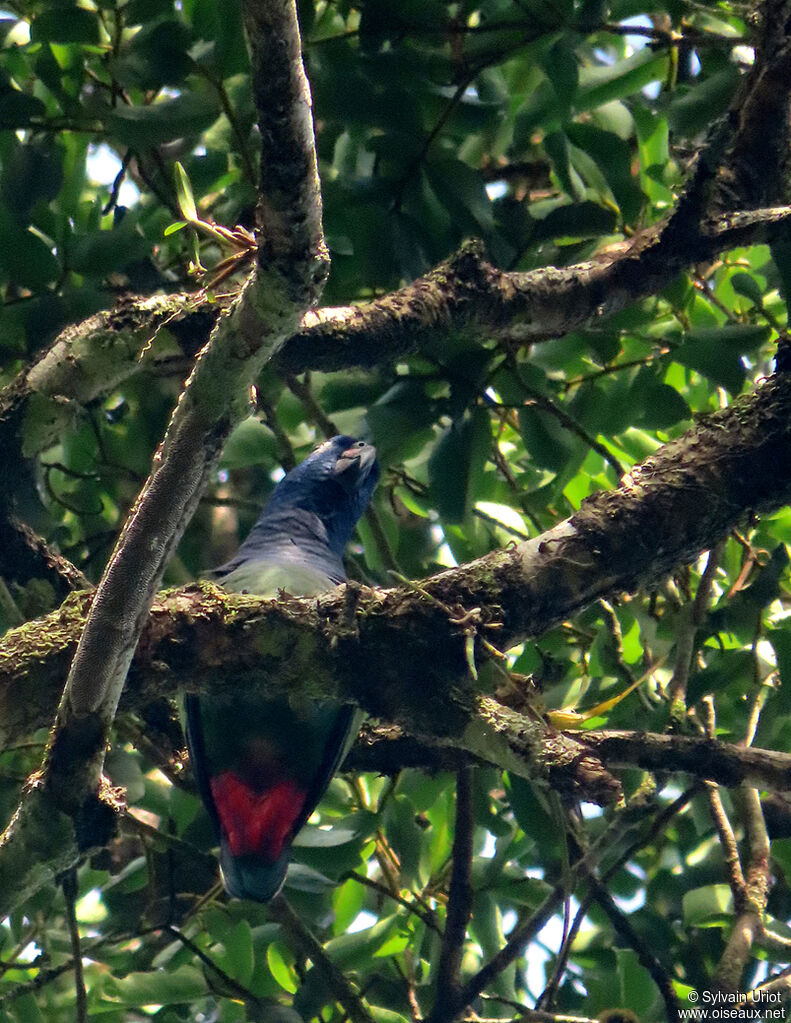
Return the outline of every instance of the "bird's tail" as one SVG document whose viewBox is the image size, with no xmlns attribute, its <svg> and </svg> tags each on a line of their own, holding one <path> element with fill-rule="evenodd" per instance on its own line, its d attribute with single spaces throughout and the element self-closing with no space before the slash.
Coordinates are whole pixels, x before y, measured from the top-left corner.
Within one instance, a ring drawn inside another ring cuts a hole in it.
<svg viewBox="0 0 791 1023">
<path fill-rule="evenodd" d="M 249 854 L 238 856 L 232 854 L 224 836 L 222 835 L 220 849 L 220 863 L 224 885 L 229 894 L 238 898 L 244 898 L 265 902 L 273 898 L 281 889 L 285 880 L 288 863 L 288 848 L 275 862 L 266 862 L 257 856 Z"/>
</svg>

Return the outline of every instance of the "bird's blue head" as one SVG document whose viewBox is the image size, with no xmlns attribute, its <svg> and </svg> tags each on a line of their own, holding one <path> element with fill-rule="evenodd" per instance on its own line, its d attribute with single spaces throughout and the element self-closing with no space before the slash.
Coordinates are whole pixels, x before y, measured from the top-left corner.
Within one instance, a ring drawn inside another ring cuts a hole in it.
<svg viewBox="0 0 791 1023">
<path fill-rule="evenodd" d="M 264 510 L 262 518 L 278 517 L 292 509 L 300 509 L 314 513 L 321 519 L 327 531 L 330 548 L 340 556 L 353 531 L 355 525 L 367 507 L 380 476 L 380 470 L 375 448 L 370 444 L 346 435 L 339 435 L 324 443 L 279 482 Z"/>
</svg>

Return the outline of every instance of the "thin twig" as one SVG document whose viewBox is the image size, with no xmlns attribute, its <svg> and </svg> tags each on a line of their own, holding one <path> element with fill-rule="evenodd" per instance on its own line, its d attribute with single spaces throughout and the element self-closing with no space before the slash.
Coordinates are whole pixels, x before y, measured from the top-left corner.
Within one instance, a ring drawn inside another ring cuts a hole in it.
<svg viewBox="0 0 791 1023">
<path fill-rule="evenodd" d="M 722 45 L 733 47 L 752 44 L 748 38 L 706 31 L 697 31 L 687 26 L 682 27 L 681 31 L 668 30 L 656 27 L 637 25 L 627 25 L 616 23 L 604 23 L 595 30 L 621 36 L 642 36 L 673 47 L 682 45 L 698 47 L 707 44 Z"/>
<path fill-rule="evenodd" d="M 235 992 L 236 996 L 241 998 L 245 1003 L 255 1005 L 259 1004 L 259 999 L 251 992 L 227 973 L 207 954 L 178 928 L 171 924 L 167 924 L 162 929 L 185 946 L 194 955 L 220 978 L 222 982 Z"/>
<path fill-rule="evenodd" d="M 280 460 L 283 467 L 287 472 L 294 468 L 297 464 L 295 453 L 288 434 L 283 428 L 272 405 L 260 392 L 256 402 L 263 413 L 267 425 L 274 435 L 278 443 Z"/>
<path fill-rule="evenodd" d="M 651 826 L 646 832 L 627 847 L 601 876 L 600 883 L 604 886 L 645 846 L 665 830 L 670 820 L 681 811 L 700 789 L 701 785 L 695 785 L 683 792 L 655 817 Z M 570 927 L 564 943 L 560 951 L 555 971 L 555 983 L 558 987 L 564 971 L 575 939 L 594 900 L 593 891 L 589 890 L 579 907 Z M 592 848 L 578 864 L 587 863 L 590 868 Z"/>
<path fill-rule="evenodd" d="M 515 927 L 502 949 L 461 987 L 457 1005 L 464 1006 L 471 1002 L 500 974 L 518 958 L 556 912 L 566 898 L 566 884 L 560 884 L 555 886 L 535 912 L 522 924 Z"/>
<path fill-rule="evenodd" d="M 718 786 L 711 782 L 706 782 L 705 787 L 711 815 L 722 849 L 728 875 L 728 879 L 736 906 L 743 902 L 746 897 L 746 885 L 739 854 L 738 846 L 734 832 L 723 803 Z"/>
<path fill-rule="evenodd" d="M 758 687 L 753 697 L 745 731 L 745 736 L 740 744 L 747 748 L 752 745 L 757 731 L 761 713 L 770 693 L 775 687 L 774 682 L 777 677 L 777 672 L 773 669 L 763 680 Z"/>
<path fill-rule="evenodd" d="M 604 886 L 592 873 L 588 873 L 588 878 L 595 900 L 605 913 L 618 934 L 635 952 L 640 963 L 653 979 L 662 996 L 670 1023 L 676 1023 L 680 1020 L 679 1005 L 671 977 L 656 957 L 646 941 L 640 936 Z"/>
<path fill-rule="evenodd" d="M 588 374 L 581 375 L 567 379 L 561 385 L 566 392 L 574 387 L 588 383 L 603 376 L 614 374 L 634 367 L 646 365 L 669 354 L 670 348 L 662 347 L 656 351 L 650 352 L 641 358 L 637 358 L 614 364 L 610 364 L 598 370 L 593 371 Z"/>
<path fill-rule="evenodd" d="M 694 600 L 682 609 L 676 636 L 676 656 L 673 674 L 668 687 L 668 695 L 672 706 L 684 703 L 686 699 L 687 685 L 696 648 L 697 633 L 704 620 L 717 568 L 724 549 L 725 541 L 721 541 L 710 550 L 704 571 L 701 576 Z"/>
<path fill-rule="evenodd" d="M 765 911 L 770 885 L 770 845 L 763 817 L 757 790 L 749 787 L 742 794 L 742 813 L 749 852 L 747 866 L 745 870 L 745 893 L 742 901 L 736 903 L 736 916 L 725 948 L 717 965 L 714 976 L 715 986 L 726 991 L 739 991 L 745 967 L 755 941 L 762 933 L 762 918 Z"/>
<path fill-rule="evenodd" d="M 635 682 L 635 675 L 631 667 L 625 662 L 623 650 L 623 635 L 620 622 L 614 607 L 608 600 L 603 598 L 599 600 L 599 605 L 603 613 L 603 620 L 611 639 L 611 651 L 614 657 L 617 670 L 623 681 L 630 685 Z"/>
<path fill-rule="evenodd" d="M 744 904 L 746 897 L 746 885 L 737 842 L 730 820 L 726 812 L 719 788 L 716 783 L 706 781 L 705 789 L 713 822 L 721 845 L 735 905 L 739 906 Z M 702 711 L 706 733 L 711 740 L 716 738 L 716 719 L 713 697 L 707 696 L 702 699 Z"/>
<path fill-rule="evenodd" d="M 323 410 L 315 398 L 307 378 L 303 381 L 296 376 L 288 373 L 284 378 L 286 384 L 290 391 L 297 397 L 304 407 L 310 420 L 318 427 L 326 438 L 331 438 L 339 434 L 339 430 Z"/>
<path fill-rule="evenodd" d="M 72 950 L 76 1004 L 75 1005 L 75 1023 L 87 1023 L 87 995 L 84 980 L 82 957 L 80 942 L 79 928 L 76 913 L 76 903 L 78 890 L 76 867 L 62 876 L 61 881 L 66 907 L 66 918 Z"/>
<path fill-rule="evenodd" d="M 352 988 L 346 977 L 331 960 L 322 946 L 293 911 L 282 895 L 278 895 L 270 902 L 270 913 L 283 927 L 287 934 L 305 956 L 311 959 L 314 967 L 335 998 L 342 1006 L 352 1023 L 373 1023 L 372 1018 L 365 1007 L 360 997 Z"/>
<path fill-rule="evenodd" d="M 118 205 L 120 189 L 126 176 L 133 155 L 131 150 L 127 150 L 122 158 L 120 168 L 113 181 L 109 198 L 102 210 L 102 214 L 106 215 L 115 209 Z"/>
<path fill-rule="evenodd" d="M 411 913 L 418 917 L 425 926 L 438 934 L 442 933 L 432 911 L 406 899 L 397 892 L 395 892 L 380 882 L 354 871 L 349 871 L 344 875 L 344 879 L 350 879 L 398 903 Z"/>
<path fill-rule="evenodd" d="M 231 127 L 237 146 L 237 151 L 241 159 L 247 181 L 256 186 L 258 178 L 253 162 L 248 151 L 248 144 L 243 134 L 237 117 L 221 76 L 215 76 L 202 62 L 198 61 L 194 65 L 195 69 L 211 84 L 217 94 L 223 111 Z"/>
<path fill-rule="evenodd" d="M 452 858 L 452 868 L 446 912 L 446 921 L 437 973 L 434 1008 L 429 1018 L 432 1023 L 441 1023 L 452 1020 L 457 1010 L 460 985 L 460 971 L 468 923 L 471 913 L 473 892 L 471 875 L 473 852 L 474 820 L 472 801 L 472 767 L 467 765 L 458 769 L 455 824 Z"/>
<path fill-rule="evenodd" d="M 609 464 L 616 474 L 616 480 L 620 481 L 624 474 L 624 470 L 619 461 L 604 445 L 586 431 L 578 422 L 556 403 L 529 385 L 523 375 L 516 354 L 509 344 L 505 344 L 508 363 L 518 382 L 521 389 L 527 400 L 524 405 L 534 405 L 551 415 L 566 429 L 581 439 L 584 443 L 598 454 Z M 514 407 L 507 405 L 500 405 L 500 407 Z"/>
<path fill-rule="evenodd" d="M 756 986 L 752 991 L 748 992 L 748 1000 L 756 1001 L 770 993 L 779 992 L 788 992 L 791 988 L 791 967 L 787 967 L 763 983 Z"/>
<path fill-rule="evenodd" d="M 365 520 L 372 533 L 378 553 L 386 569 L 401 574 L 402 570 L 386 534 L 380 516 L 374 505 L 370 503 L 365 513 Z"/>
</svg>

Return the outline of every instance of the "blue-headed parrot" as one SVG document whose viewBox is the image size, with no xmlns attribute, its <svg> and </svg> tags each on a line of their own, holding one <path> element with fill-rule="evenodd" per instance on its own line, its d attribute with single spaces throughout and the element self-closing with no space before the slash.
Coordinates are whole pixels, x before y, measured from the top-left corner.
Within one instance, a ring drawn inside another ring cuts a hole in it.
<svg viewBox="0 0 791 1023">
<path fill-rule="evenodd" d="M 220 844 L 220 863 L 225 886 L 230 895 L 267 902 L 280 890 L 285 879 L 291 843 L 316 806 L 355 737 L 360 717 L 352 706 L 297 697 L 266 698 L 251 692 L 227 698 L 188 695 L 185 704 L 190 755 L 200 793 L 215 825 Z M 356 524 L 369 502 L 381 472 L 373 446 L 348 436 L 337 436 L 321 446 L 279 482 L 265 508 L 233 559 L 207 575 L 231 591 L 274 597 L 280 588 L 294 595 L 313 595 L 330 589 L 346 580 L 342 554 Z"/>
</svg>

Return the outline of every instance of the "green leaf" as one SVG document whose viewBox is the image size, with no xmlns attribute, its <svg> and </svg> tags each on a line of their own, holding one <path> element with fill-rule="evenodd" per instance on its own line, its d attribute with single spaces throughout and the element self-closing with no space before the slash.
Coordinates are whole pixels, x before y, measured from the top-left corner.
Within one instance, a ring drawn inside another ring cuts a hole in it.
<svg viewBox="0 0 791 1023">
<path fill-rule="evenodd" d="M 363 906 L 366 896 L 365 885 L 349 877 L 343 884 L 334 887 L 332 899 L 334 914 L 334 934 L 344 933 L 352 922 L 357 917 Z"/>
<path fill-rule="evenodd" d="M 430 491 L 441 517 L 448 522 L 461 522 L 470 511 L 491 442 L 488 414 L 481 409 L 450 425 L 433 450 L 428 466 Z"/>
<path fill-rule="evenodd" d="M 107 977 L 104 982 L 103 996 L 109 1005 L 136 1007 L 154 1004 L 166 1005 L 189 1003 L 207 994 L 206 981 L 201 971 L 195 966 L 184 965 L 172 970 L 159 970 L 152 972 L 134 972 L 122 979 Z"/>
<path fill-rule="evenodd" d="M 15 147 L 12 154 L 3 161 L 2 182 L 2 196 L 5 204 L 20 226 L 27 226 L 30 222 L 34 206 L 41 200 L 47 202 L 56 198 L 64 182 L 63 163 L 63 150 L 59 147 L 41 141 Z"/>
<path fill-rule="evenodd" d="M 293 968 L 294 959 L 289 949 L 280 942 L 273 942 L 268 946 L 266 957 L 271 974 L 281 987 L 292 994 L 296 992 L 298 987 Z"/>
<path fill-rule="evenodd" d="M 124 221 L 120 226 L 109 231 L 101 231 L 76 239 L 69 253 L 69 268 L 88 277 L 105 278 L 112 273 L 123 269 L 130 263 L 141 259 L 149 253 L 151 246 L 144 236 L 136 230 L 133 223 Z"/>
<path fill-rule="evenodd" d="M 406 379 L 398 382 L 367 410 L 366 421 L 373 440 L 383 460 L 407 458 L 423 449 L 426 439 L 426 429 L 434 421 L 436 414 L 433 403 L 427 395 L 423 383 L 413 379 Z"/>
<path fill-rule="evenodd" d="M 780 291 L 786 306 L 787 315 L 791 316 L 791 242 L 787 239 L 777 239 L 771 245 L 772 256 L 780 279 L 779 284 Z"/>
<path fill-rule="evenodd" d="M 712 329 L 707 328 L 689 331 L 681 345 L 673 348 L 673 358 L 678 362 L 701 373 L 715 383 L 723 386 L 733 395 L 740 393 L 746 378 L 746 369 L 741 358 L 742 354 L 757 350 L 769 337 L 770 329 L 764 326 L 735 324 Z"/>
<path fill-rule="evenodd" d="M 538 211 L 534 203 L 530 211 L 537 221 L 534 228 L 533 237 L 535 241 L 552 240 L 563 237 L 580 238 L 596 237 L 611 233 L 615 228 L 617 217 L 616 211 L 593 202 L 567 203 L 563 201 L 551 209 Z"/>
<path fill-rule="evenodd" d="M 46 107 L 40 99 L 17 90 L 11 90 L 0 95 L 0 120 L 5 128 L 28 125 L 29 122 L 38 118 L 43 118 L 46 114 Z"/>
<path fill-rule="evenodd" d="M 579 113 L 593 109 L 606 103 L 632 95 L 651 83 L 664 80 L 667 72 L 667 55 L 657 54 L 647 47 L 628 58 L 606 65 L 581 69 L 578 89 L 574 104 L 575 110 Z"/>
<path fill-rule="evenodd" d="M 190 92 L 172 99 L 165 99 L 146 106 L 118 106 L 108 117 L 110 128 L 127 144 L 135 147 L 160 145 L 178 138 L 197 135 L 209 127 L 217 117 L 217 108 L 207 97 Z"/>
<path fill-rule="evenodd" d="M 293 890 L 318 894 L 325 893 L 334 889 L 336 882 L 317 870 L 305 864 L 292 861 L 289 865 L 285 886 Z"/>
<path fill-rule="evenodd" d="M 392 934 L 384 943 L 373 952 L 373 958 L 383 958 L 397 955 L 404 951 L 410 944 L 411 936 L 405 932 Z"/>
<path fill-rule="evenodd" d="M 688 890 L 682 898 L 683 920 L 685 927 L 693 927 L 726 926 L 733 914 L 733 897 L 730 888 L 727 884 L 713 884 Z"/>
<path fill-rule="evenodd" d="M 14 1017 L 15 1023 L 44 1023 L 44 1018 L 42 1015 L 33 993 L 23 993 L 20 997 L 14 1000 Z"/>
<path fill-rule="evenodd" d="M 685 339 L 692 343 L 701 343 L 718 342 L 728 346 L 733 350 L 743 353 L 747 353 L 757 350 L 768 338 L 771 332 L 770 328 L 761 325 L 739 324 L 731 324 L 713 329 L 699 329 L 688 332 Z"/>
<path fill-rule="evenodd" d="M 377 951 L 383 948 L 400 926 L 401 922 L 397 914 L 382 918 L 371 927 L 336 937 L 326 943 L 325 950 L 338 967 L 345 970 L 359 968 L 376 955 Z"/>
<path fill-rule="evenodd" d="M 526 449 L 535 465 L 558 472 L 566 469 L 582 452 L 582 442 L 560 424 L 556 417 L 540 408 L 527 406 L 520 409 L 518 413 L 519 428 Z"/>
<path fill-rule="evenodd" d="M 763 305 L 763 293 L 755 278 L 749 274 L 742 272 L 738 272 L 731 275 L 729 279 L 731 285 L 736 292 L 751 300 L 756 307 L 760 309 Z"/>
<path fill-rule="evenodd" d="M 617 974 L 620 988 L 619 1007 L 629 1010 L 641 1019 L 656 1019 L 665 1013 L 660 993 L 652 977 L 640 962 L 635 951 L 630 948 L 615 948 Z"/>
<path fill-rule="evenodd" d="M 657 381 L 653 373 L 649 371 L 650 380 L 640 385 L 636 382 L 633 391 L 635 397 L 642 406 L 642 412 L 639 418 L 639 422 L 650 429 L 665 429 L 684 419 L 690 418 L 691 414 L 689 406 L 683 397 L 673 388 L 666 384 Z"/>
<path fill-rule="evenodd" d="M 73 43 L 99 44 L 101 36 L 97 13 L 86 8 L 68 5 L 53 6 L 37 15 L 31 23 L 31 41 L 38 42 Z"/>
<path fill-rule="evenodd" d="M 178 202 L 181 213 L 187 221 L 192 222 L 198 220 L 198 215 L 190 182 L 182 164 L 176 160 L 174 171 L 175 171 L 175 184 Z"/>
<path fill-rule="evenodd" d="M 387 1008 L 369 1005 L 368 1010 L 375 1023 L 409 1023 L 409 1019 L 402 1014 Z"/>
<path fill-rule="evenodd" d="M 561 103 L 567 106 L 571 105 L 577 90 L 579 81 L 579 64 L 576 53 L 567 38 L 561 38 L 556 44 L 546 51 L 541 62 L 544 71 L 552 85 L 556 95 Z"/>
<path fill-rule="evenodd" d="M 37 233 L 31 229 L 24 230 L 12 224 L 4 209 L 0 209 L 0 231 L 4 242 L 0 249 L 0 268 L 8 280 L 35 291 L 41 290 L 59 277 L 61 266 L 48 243 Z"/>
<path fill-rule="evenodd" d="M 679 346 L 673 349 L 673 358 L 678 362 L 700 373 L 713 382 L 724 387 L 733 395 L 740 394 L 746 378 L 746 370 L 737 351 L 729 351 L 725 344 L 713 338 L 707 337 L 692 337 L 687 334 L 687 340 Z"/>
<path fill-rule="evenodd" d="M 581 201 L 585 196 L 585 184 L 571 164 L 570 157 L 570 148 L 568 138 L 564 133 L 557 132 L 545 137 L 544 146 L 553 163 L 553 167 L 564 190 L 573 200 Z"/>
<path fill-rule="evenodd" d="M 330 827 L 324 828 L 307 826 L 300 831 L 293 845 L 305 848 L 327 848 L 345 844 L 358 838 L 357 832 L 343 827 Z"/>
<path fill-rule="evenodd" d="M 777 696 L 786 714 L 791 706 L 791 628 L 787 627 L 772 629 L 767 632 L 766 637 L 774 649 L 780 674 L 781 686 Z"/>
<path fill-rule="evenodd" d="M 105 764 L 105 770 L 114 784 L 123 786 L 126 790 L 126 799 L 128 804 L 132 805 L 142 798 L 145 790 L 144 778 L 137 755 L 130 753 L 123 749 L 114 747 L 108 753 Z"/>
<path fill-rule="evenodd" d="M 544 801 L 538 797 L 536 785 L 510 772 L 507 776 L 507 791 L 510 804 L 517 821 L 527 835 L 544 835 L 551 844 L 553 835 L 558 828 Z"/>
<path fill-rule="evenodd" d="M 566 127 L 567 134 L 575 149 L 581 149 L 593 159 L 604 176 L 625 221 L 630 222 L 639 215 L 645 200 L 633 164 L 633 155 L 631 143 L 612 131 L 602 129 L 591 123 L 575 123 Z"/>
<path fill-rule="evenodd" d="M 124 8 L 125 20 L 131 25 L 152 21 L 158 17 L 172 13 L 173 9 L 173 0 L 128 0 Z"/>
<path fill-rule="evenodd" d="M 239 920 L 221 940 L 226 953 L 222 960 L 227 973 L 244 986 L 250 983 L 255 964 L 251 924 L 246 920 Z"/>
<path fill-rule="evenodd" d="M 249 417 L 241 422 L 234 430 L 225 445 L 220 462 L 222 468 L 233 469 L 262 464 L 271 463 L 278 453 L 278 444 L 271 430 L 255 417 Z"/>
<path fill-rule="evenodd" d="M 733 64 L 728 64 L 723 70 L 703 80 L 690 88 L 680 89 L 670 105 L 668 112 L 668 120 L 673 131 L 681 136 L 689 137 L 708 128 L 715 120 L 727 111 L 740 78 L 738 68 Z"/>
<path fill-rule="evenodd" d="M 157 89 L 165 85 L 173 86 L 180 84 L 194 67 L 194 63 L 187 51 L 191 41 L 189 30 L 181 21 L 169 20 L 146 25 L 126 42 L 113 66 L 115 77 L 123 86 L 144 89 Z"/>
</svg>

